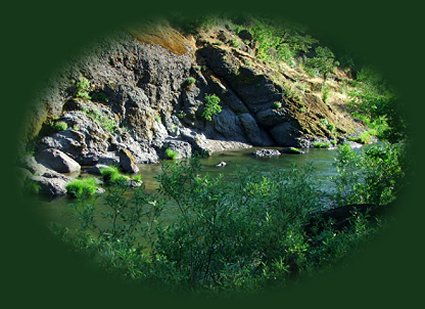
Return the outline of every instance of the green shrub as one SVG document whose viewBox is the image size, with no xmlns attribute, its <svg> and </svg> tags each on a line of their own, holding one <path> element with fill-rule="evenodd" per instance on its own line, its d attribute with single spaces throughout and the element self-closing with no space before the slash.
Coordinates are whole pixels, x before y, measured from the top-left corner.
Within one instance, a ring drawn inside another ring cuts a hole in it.
<svg viewBox="0 0 425 309">
<path fill-rule="evenodd" d="M 273 104 L 273 108 L 276 109 L 280 109 L 282 107 L 282 103 L 278 101 L 275 101 Z"/>
<path fill-rule="evenodd" d="M 193 159 L 162 165 L 162 172 L 156 177 L 160 185 L 158 194 L 148 194 L 142 187 L 129 194 L 126 187 L 116 186 L 106 192 L 101 213 L 96 213 L 96 207 L 88 205 L 76 209 L 80 224 L 79 233 L 68 233 L 64 230 L 57 233 L 83 252 L 89 251 L 106 270 L 115 272 L 127 278 L 163 288 L 188 288 L 192 291 L 208 290 L 212 292 L 257 291 L 261 288 L 283 285 L 289 280 L 301 274 L 315 271 L 320 267 L 329 266 L 343 257 L 363 240 L 376 231 L 366 217 L 355 214 L 351 220 L 352 224 L 347 229 L 337 230 L 328 222 L 315 221 L 308 234 L 304 228 L 310 221 L 309 213 L 322 207 L 323 195 L 314 184 L 311 167 L 277 170 L 267 173 L 252 170 L 240 171 L 229 181 L 222 177 L 200 176 L 200 162 Z M 171 223 L 160 219 L 165 205 L 175 209 L 176 215 Z"/>
<path fill-rule="evenodd" d="M 132 176 L 131 179 L 137 182 L 142 182 L 142 176 L 141 174 L 137 174 L 137 175 Z"/>
<path fill-rule="evenodd" d="M 347 204 L 356 204 L 369 203 L 379 205 L 386 204 L 394 200 L 401 187 L 404 176 L 405 164 L 404 144 L 391 144 L 387 142 L 382 142 L 370 146 L 366 146 L 359 152 L 352 150 L 348 144 L 342 145 L 338 148 L 338 155 L 335 164 L 338 174 L 334 180 L 337 187 L 337 191 L 335 199 L 340 205 Z"/>
<path fill-rule="evenodd" d="M 219 105 L 220 101 L 220 98 L 214 94 L 207 94 L 205 97 L 205 102 L 204 109 L 202 115 L 207 121 L 211 121 L 213 116 L 221 112 L 223 108 Z"/>
<path fill-rule="evenodd" d="M 322 141 L 314 141 L 313 143 L 313 147 L 316 148 L 330 148 L 331 144 L 330 142 Z"/>
<path fill-rule="evenodd" d="M 75 83 L 76 91 L 73 97 L 78 98 L 84 100 L 91 100 L 89 93 L 91 87 L 90 82 L 88 79 L 82 76 L 80 76 L 79 80 Z"/>
<path fill-rule="evenodd" d="M 172 160 L 176 160 L 178 155 L 177 151 L 170 149 L 172 148 L 168 148 L 165 150 L 165 154 L 167 158 Z"/>
<path fill-rule="evenodd" d="M 196 83 L 196 79 L 192 77 L 187 77 L 183 84 L 183 86 L 184 86 L 186 90 L 188 90 L 192 89 L 192 88 L 195 84 Z"/>
<path fill-rule="evenodd" d="M 88 108 L 83 110 L 87 116 L 97 123 L 106 131 L 110 133 L 114 133 L 117 129 L 118 127 L 117 122 L 113 119 L 107 116 L 103 115 L 103 113 L 97 109 L 96 108 L 92 108 L 88 109 Z"/>
<path fill-rule="evenodd" d="M 66 122 L 62 121 L 58 121 L 53 124 L 53 128 L 56 132 L 63 131 L 68 129 L 68 126 Z"/>
<path fill-rule="evenodd" d="M 289 153 L 298 154 L 303 154 L 303 151 L 298 148 L 294 147 L 289 147 Z"/>
<path fill-rule="evenodd" d="M 98 185 L 95 178 L 89 177 L 88 178 L 76 179 L 73 180 L 66 185 L 66 189 L 68 194 L 73 197 L 79 199 L 84 199 L 92 196 L 96 193 L 98 186 Z"/>
<path fill-rule="evenodd" d="M 331 93 L 331 89 L 329 85 L 325 84 L 323 85 L 322 86 L 321 91 L 322 95 L 322 99 L 324 103 L 328 103 L 327 102 L 329 98 Z"/>
<path fill-rule="evenodd" d="M 337 65 L 339 65 L 338 61 L 335 60 L 335 56 L 330 49 L 326 47 L 318 46 L 315 50 L 315 56 L 312 58 L 308 58 L 306 62 L 307 66 L 317 70 L 323 77 L 325 82 L 328 76 L 328 75 L 332 73 Z"/>
<path fill-rule="evenodd" d="M 100 169 L 100 172 L 102 176 L 104 181 L 108 184 L 117 185 L 125 185 L 128 183 L 129 177 L 124 175 L 120 172 L 119 168 L 114 166 L 109 166 Z"/>
<path fill-rule="evenodd" d="M 334 124 L 330 122 L 327 118 L 324 118 L 320 119 L 321 124 L 325 126 L 327 130 L 328 130 L 333 133 L 334 133 L 336 128 Z"/>
</svg>

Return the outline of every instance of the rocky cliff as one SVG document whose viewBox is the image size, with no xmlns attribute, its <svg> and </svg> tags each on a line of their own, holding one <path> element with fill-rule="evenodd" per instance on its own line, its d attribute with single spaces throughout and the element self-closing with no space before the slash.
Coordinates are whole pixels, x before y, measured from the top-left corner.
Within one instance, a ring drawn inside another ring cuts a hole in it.
<svg viewBox="0 0 425 309">
<path fill-rule="evenodd" d="M 78 61 L 69 66 L 49 87 L 31 118 L 28 136 L 35 141 L 35 163 L 31 158 L 30 168 L 37 177 L 45 177 L 35 165 L 45 162 L 46 154 L 55 153 L 54 161 L 59 157 L 64 164 L 74 166 L 117 165 L 126 160 L 135 164 L 154 163 L 166 156 L 165 151 L 169 148 L 177 152 L 179 157 L 187 157 L 194 153 L 209 154 L 213 152 L 256 146 L 290 146 L 308 148 L 313 141 L 333 139 L 338 142 L 362 127 L 345 111 L 346 98 L 340 90 L 339 81 L 348 78 L 341 72 L 337 72 L 334 80 L 328 82 L 332 94 L 325 104 L 321 93 L 322 79 L 310 77 L 301 70 L 294 69 L 282 62 L 272 65 L 256 58 L 256 45 L 249 31 L 235 31 L 226 25 L 213 27 L 193 35 L 185 35 L 170 26 L 158 25 L 150 28 L 133 30 L 105 39 Z M 203 117 L 206 96 L 212 94 L 219 98 L 221 111 L 208 120 Z M 128 172 L 134 172 L 134 168 L 121 167 Z"/>
</svg>

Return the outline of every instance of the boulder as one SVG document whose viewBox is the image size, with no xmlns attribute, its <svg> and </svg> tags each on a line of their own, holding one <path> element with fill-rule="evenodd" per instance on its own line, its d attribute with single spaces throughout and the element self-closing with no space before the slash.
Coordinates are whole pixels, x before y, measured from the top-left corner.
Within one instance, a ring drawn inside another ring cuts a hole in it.
<svg viewBox="0 0 425 309">
<path fill-rule="evenodd" d="M 22 166 L 32 174 L 35 175 L 40 175 L 44 173 L 47 169 L 47 168 L 39 163 L 35 160 L 34 156 L 25 156 L 22 160 Z"/>
<path fill-rule="evenodd" d="M 37 161 L 50 169 L 60 173 L 72 173 L 80 171 L 81 167 L 77 162 L 67 155 L 61 151 L 57 149 L 53 149 L 49 148 L 51 149 L 46 149 L 41 151 L 37 153 L 36 158 Z"/>
<path fill-rule="evenodd" d="M 130 151 L 127 149 L 123 148 L 119 150 L 120 166 L 123 171 L 126 172 L 130 173 L 135 174 L 139 172 L 139 169 L 137 165 L 136 166 L 136 161 L 134 157 Z"/>
<path fill-rule="evenodd" d="M 165 157 L 165 153 L 166 149 L 170 149 L 176 152 L 177 152 L 177 159 L 187 158 L 191 157 L 192 153 L 192 146 L 187 142 L 180 140 L 166 140 L 163 145 L 162 149 L 164 152 L 164 159 Z"/>
<path fill-rule="evenodd" d="M 253 154 L 254 157 L 259 158 L 265 158 L 276 157 L 281 155 L 280 151 L 275 149 L 259 149 L 261 150 L 256 150 Z"/>
<path fill-rule="evenodd" d="M 40 149 L 54 148 L 60 150 L 70 156 L 81 165 L 91 165 L 96 164 L 99 158 L 108 151 L 109 145 L 108 141 L 111 134 L 101 127 L 101 122 L 94 120 L 86 114 L 91 112 L 75 111 L 70 111 L 60 118 L 63 121 L 67 123 L 70 129 L 58 132 L 42 138 L 39 144 Z M 100 113 L 100 109 L 94 108 L 92 109 Z"/>
<path fill-rule="evenodd" d="M 40 176 L 34 176 L 30 179 L 35 182 L 36 185 L 38 185 L 40 190 L 39 193 L 48 197 L 53 197 L 62 196 L 66 194 L 66 186 L 67 182 L 63 179 L 59 178 L 51 178 Z"/>
<path fill-rule="evenodd" d="M 97 164 L 94 166 L 90 167 L 84 171 L 90 174 L 97 175 L 101 175 L 101 169 L 108 167 L 108 165 L 101 164 Z"/>
</svg>

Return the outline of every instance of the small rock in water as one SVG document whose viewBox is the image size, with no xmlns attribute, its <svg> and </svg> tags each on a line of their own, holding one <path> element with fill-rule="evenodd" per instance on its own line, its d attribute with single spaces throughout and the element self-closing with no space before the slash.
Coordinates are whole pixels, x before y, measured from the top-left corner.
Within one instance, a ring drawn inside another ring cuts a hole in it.
<svg viewBox="0 0 425 309">
<path fill-rule="evenodd" d="M 261 149 L 259 150 L 258 150 L 253 153 L 254 157 L 259 158 L 268 158 L 278 156 L 282 155 L 281 154 L 281 152 L 275 149 Z"/>
<path fill-rule="evenodd" d="M 215 166 L 217 167 L 224 167 L 228 164 L 226 162 L 222 161 Z"/>
</svg>

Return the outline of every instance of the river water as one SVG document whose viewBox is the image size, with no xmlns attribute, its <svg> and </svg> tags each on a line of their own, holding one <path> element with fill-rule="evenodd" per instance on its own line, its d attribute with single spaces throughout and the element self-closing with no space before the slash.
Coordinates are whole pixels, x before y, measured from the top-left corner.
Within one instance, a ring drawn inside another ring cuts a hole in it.
<svg viewBox="0 0 425 309">
<path fill-rule="evenodd" d="M 310 149 L 304 154 L 284 154 L 279 157 L 259 159 L 252 156 L 252 154 L 257 148 L 251 148 L 245 150 L 215 154 L 207 158 L 201 159 L 202 173 L 210 174 L 212 176 L 220 174 L 230 178 L 238 171 L 245 168 L 253 169 L 256 171 L 265 173 L 277 169 L 288 169 L 294 164 L 299 167 L 309 164 L 313 165 L 314 172 L 313 176 L 322 190 L 327 191 L 332 187 L 331 176 L 335 175 L 336 171 L 333 165 L 337 152 L 335 150 L 321 149 Z M 73 200 L 66 197 L 62 197 L 47 201 L 42 201 L 39 206 L 37 212 L 41 215 L 42 219 L 50 223 L 52 222 L 67 226 L 71 226 L 75 224 L 74 211 L 72 206 Z M 154 191 L 159 186 L 154 177 L 160 172 L 161 164 L 152 164 L 150 165 L 139 165 L 145 187 L 147 191 Z M 173 211 L 165 208 L 164 213 L 169 220 L 173 215 Z M 224 167 L 215 167 L 220 161 L 224 161 L 228 164 Z"/>
</svg>

